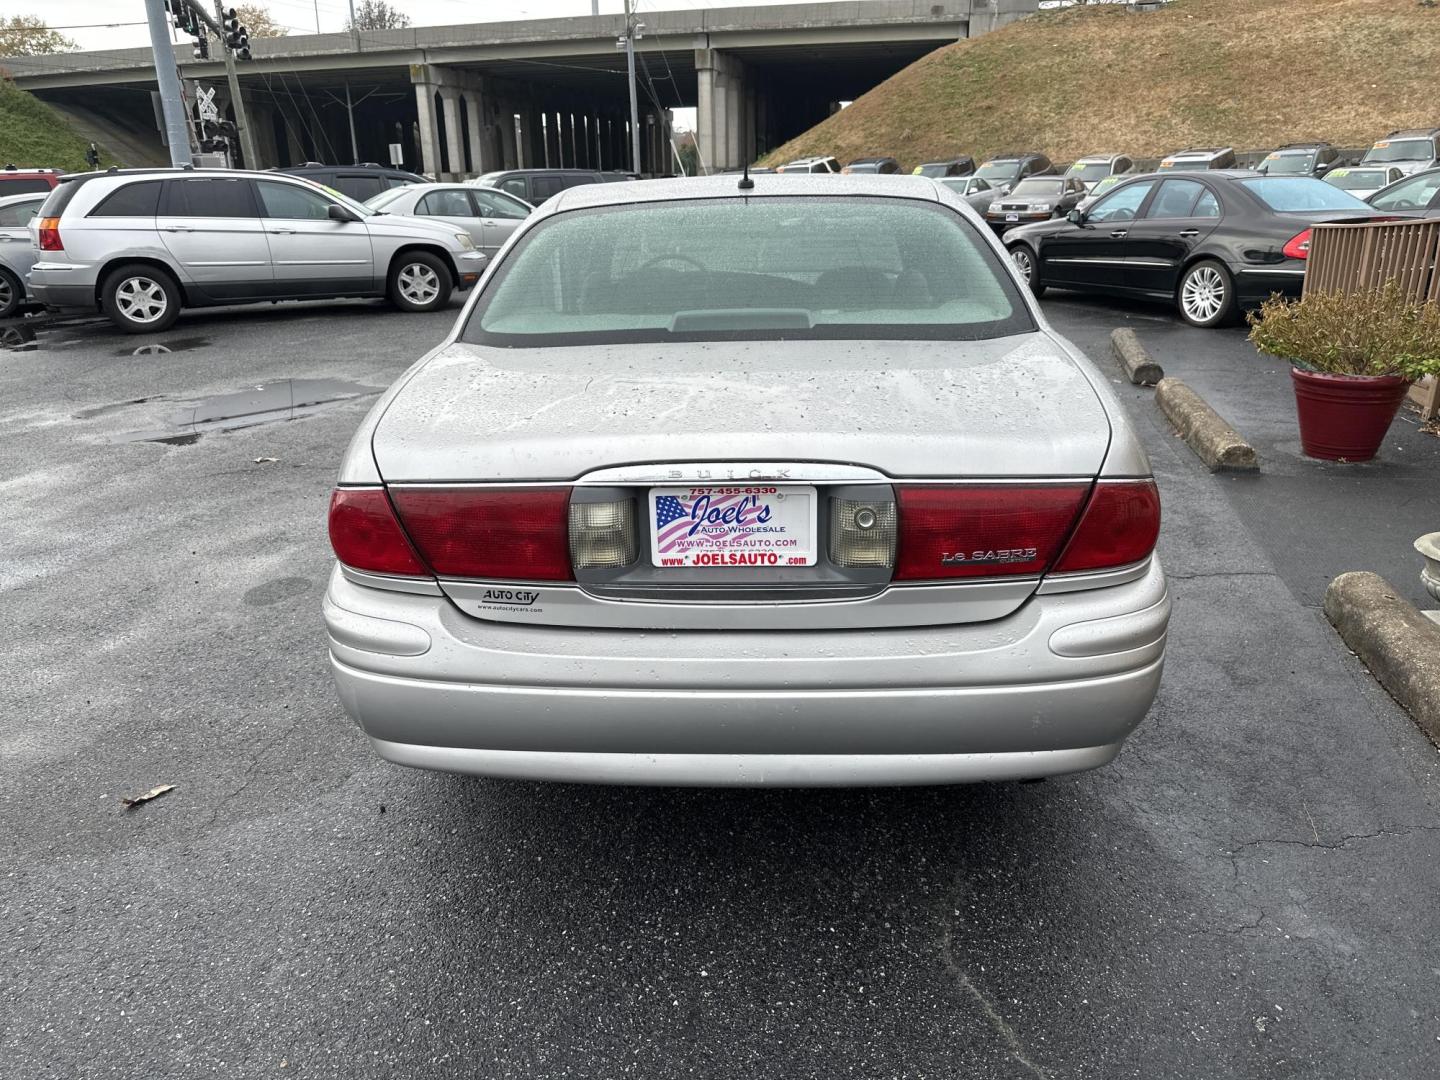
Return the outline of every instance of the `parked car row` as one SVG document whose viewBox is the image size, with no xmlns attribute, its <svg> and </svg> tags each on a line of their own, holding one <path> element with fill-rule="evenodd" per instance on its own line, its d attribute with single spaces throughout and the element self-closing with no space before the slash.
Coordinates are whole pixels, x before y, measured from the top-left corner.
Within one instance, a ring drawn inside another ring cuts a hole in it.
<svg viewBox="0 0 1440 1080">
<path fill-rule="evenodd" d="M 173 323 L 182 308 L 281 300 L 382 296 L 404 311 L 430 311 L 445 306 L 455 289 L 466 289 L 477 281 L 487 258 L 469 232 L 440 217 L 392 215 L 372 209 L 335 190 L 285 172 L 164 168 L 91 172 L 62 177 L 27 223 L 35 258 L 28 274 L 29 294 L 48 307 L 103 311 L 120 329 L 133 333 L 161 331 Z"/>
<path fill-rule="evenodd" d="M 1199 327 L 1221 326 L 1274 294 L 1298 296 L 1303 285 L 1312 227 L 1318 224 L 1375 220 L 1385 209 L 1374 195 L 1368 204 L 1347 191 L 1309 175 L 1269 175 L 1253 170 L 1178 170 L 1124 177 L 1086 207 L 1073 209 L 1062 219 L 1020 225 L 1004 232 L 1003 241 L 1019 273 L 1038 295 L 1051 286 L 1173 303 L 1184 320 Z M 1440 171 L 1407 179 L 1417 190 L 1406 200 L 1433 206 L 1440 200 Z"/>
</svg>

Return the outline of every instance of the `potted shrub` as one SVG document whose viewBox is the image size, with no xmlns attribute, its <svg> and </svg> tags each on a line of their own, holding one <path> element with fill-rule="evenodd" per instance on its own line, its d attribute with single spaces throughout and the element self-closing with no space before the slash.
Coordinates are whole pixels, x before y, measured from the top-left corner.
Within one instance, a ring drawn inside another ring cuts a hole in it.
<svg viewBox="0 0 1440 1080">
<path fill-rule="evenodd" d="M 1263 352 L 1290 362 L 1302 447 L 1307 456 L 1330 460 L 1361 461 L 1374 458 L 1411 382 L 1425 375 L 1440 373 L 1440 304 L 1415 301 L 1392 282 L 1380 290 L 1356 293 L 1314 292 L 1297 301 L 1273 297 L 1249 317 L 1251 341 Z"/>
</svg>

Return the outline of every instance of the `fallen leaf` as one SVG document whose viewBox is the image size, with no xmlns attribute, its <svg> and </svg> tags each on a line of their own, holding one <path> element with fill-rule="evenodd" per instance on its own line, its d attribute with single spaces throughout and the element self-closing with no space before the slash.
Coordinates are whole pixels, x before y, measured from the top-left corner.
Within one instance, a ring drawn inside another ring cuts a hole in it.
<svg viewBox="0 0 1440 1080">
<path fill-rule="evenodd" d="M 173 790 L 176 786 L 172 784 L 162 784 L 134 798 L 122 798 L 121 802 L 127 810 L 154 799 Z"/>
<path fill-rule="evenodd" d="M 278 462 L 279 459 L 275 457 L 262 456 L 254 459 L 254 463 L 260 464 L 261 463 L 273 463 Z"/>
</svg>

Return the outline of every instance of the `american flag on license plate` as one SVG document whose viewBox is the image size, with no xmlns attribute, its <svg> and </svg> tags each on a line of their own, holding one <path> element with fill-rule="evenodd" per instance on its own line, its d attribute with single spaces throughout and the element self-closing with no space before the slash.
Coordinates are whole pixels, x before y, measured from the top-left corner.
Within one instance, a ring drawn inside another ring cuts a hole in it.
<svg viewBox="0 0 1440 1080">
<path fill-rule="evenodd" d="M 656 550 L 660 553 L 670 552 L 683 540 L 691 537 L 699 523 L 691 520 L 696 501 L 705 501 L 704 511 L 721 510 L 748 497 L 744 492 L 713 498 L 705 493 L 691 500 L 669 495 L 657 495 L 654 500 Z M 703 534 L 695 534 L 695 539 L 707 539 Z"/>
</svg>

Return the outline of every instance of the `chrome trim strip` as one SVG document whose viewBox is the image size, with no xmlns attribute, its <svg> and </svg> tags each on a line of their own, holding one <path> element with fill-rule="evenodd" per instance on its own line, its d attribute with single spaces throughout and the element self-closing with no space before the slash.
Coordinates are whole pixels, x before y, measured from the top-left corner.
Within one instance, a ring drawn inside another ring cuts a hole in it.
<svg viewBox="0 0 1440 1080">
<path fill-rule="evenodd" d="M 1051 264 L 1092 264 L 1115 265 L 1131 265 L 1131 260 L 1127 258 L 1080 257 L 1045 257 L 1043 262 Z"/>
<path fill-rule="evenodd" d="M 600 596 L 571 583 L 540 582 L 512 583 L 441 580 L 443 591 L 463 614 L 479 619 L 544 626 L 668 631 L 724 629 L 729 622 L 748 631 L 802 631 L 947 625 L 989 621 L 1011 615 L 1035 592 L 1036 576 L 995 579 L 968 579 L 962 583 L 930 582 L 886 587 L 866 595 L 826 599 L 709 601 L 702 599 L 624 599 Z M 737 593 L 748 586 L 736 584 Z"/>
<path fill-rule="evenodd" d="M 1136 258 L 1131 258 L 1126 261 L 1127 265 L 1157 268 L 1172 268 L 1177 264 L 1172 260 L 1156 260 Z"/>
<path fill-rule="evenodd" d="M 1126 583 L 1140 579 L 1150 571 L 1154 558 L 1153 554 L 1142 561 L 1125 567 L 1110 570 L 1064 574 L 1049 574 L 1036 591 L 1036 595 L 1052 595 L 1107 587 Z"/>
<path fill-rule="evenodd" d="M 535 488 L 589 486 L 652 486 L 678 483 L 715 484 L 760 482 L 773 483 L 801 483 L 821 486 L 860 483 L 880 483 L 913 486 L 948 486 L 952 485 L 991 486 L 1001 485 L 1050 486 L 1092 482 L 1097 478 L 1092 475 L 1030 477 L 1022 476 L 918 477 L 899 478 L 868 471 L 863 476 L 826 478 L 795 475 L 779 478 L 768 478 L 731 480 L 713 477 L 707 478 L 597 479 L 602 473 L 587 474 L 576 480 L 538 480 L 476 481 L 455 480 L 411 481 L 390 481 L 385 487 L 396 489 L 455 488 L 481 487 L 486 488 Z M 374 484 L 357 483 L 337 485 L 349 489 L 376 488 Z"/>
<path fill-rule="evenodd" d="M 432 578 L 419 579 L 377 574 L 356 569 L 339 562 L 340 571 L 346 579 L 357 585 L 398 592 L 441 597 L 443 593 L 438 583 Z"/>
<path fill-rule="evenodd" d="M 1242 274 L 1260 274 L 1294 276 L 1304 276 L 1307 271 L 1303 268 L 1263 267 L 1241 267 L 1238 272 Z"/>
</svg>

